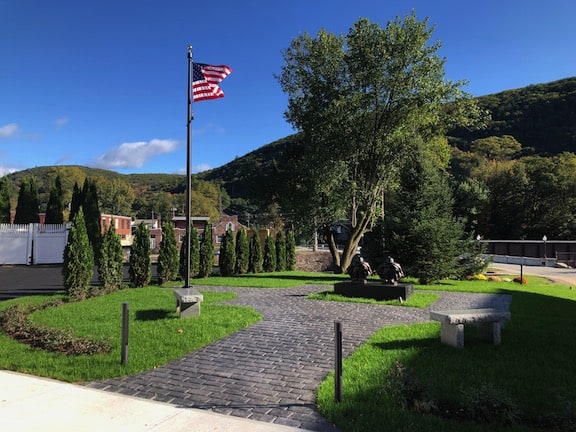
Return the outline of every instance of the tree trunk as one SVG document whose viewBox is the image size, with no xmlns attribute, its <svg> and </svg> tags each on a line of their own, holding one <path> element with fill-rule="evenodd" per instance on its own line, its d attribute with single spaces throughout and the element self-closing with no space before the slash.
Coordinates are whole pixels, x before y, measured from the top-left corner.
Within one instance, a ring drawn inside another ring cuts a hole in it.
<svg viewBox="0 0 576 432">
<path fill-rule="evenodd" d="M 328 234 L 327 235 L 327 240 L 333 263 L 334 273 L 342 273 L 340 262 L 340 255 L 338 251 L 333 232 L 327 230 Z"/>
</svg>

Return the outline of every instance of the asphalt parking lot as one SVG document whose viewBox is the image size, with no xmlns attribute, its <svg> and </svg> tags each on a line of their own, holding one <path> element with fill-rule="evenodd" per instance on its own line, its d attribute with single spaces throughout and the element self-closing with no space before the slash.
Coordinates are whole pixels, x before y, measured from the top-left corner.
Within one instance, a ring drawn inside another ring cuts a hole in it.
<svg viewBox="0 0 576 432">
<path fill-rule="evenodd" d="M 62 265 L 39 265 L 35 266 L 17 265 L 4 265 L 0 267 L 0 300 L 22 296 L 42 294 L 50 294 L 63 289 L 61 272 L 62 270 Z"/>
</svg>

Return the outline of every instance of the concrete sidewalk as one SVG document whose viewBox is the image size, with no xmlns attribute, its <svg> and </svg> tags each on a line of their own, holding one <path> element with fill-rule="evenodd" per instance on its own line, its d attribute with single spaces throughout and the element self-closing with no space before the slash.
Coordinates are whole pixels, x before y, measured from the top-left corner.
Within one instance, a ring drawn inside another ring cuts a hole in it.
<svg viewBox="0 0 576 432">
<path fill-rule="evenodd" d="M 124 432 L 137 431 L 159 432 L 164 431 L 176 432 L 180 431 L 211 432 L 282 432 L 305 431 L 302 429 L 250 420 L 198 409 L 184 408 L 164 403 L 142 399 L 33 376 L 0 370 L 0 430 L 4 432 L 51 431 L 84 431 L 120 431 Z"/>
</svg>

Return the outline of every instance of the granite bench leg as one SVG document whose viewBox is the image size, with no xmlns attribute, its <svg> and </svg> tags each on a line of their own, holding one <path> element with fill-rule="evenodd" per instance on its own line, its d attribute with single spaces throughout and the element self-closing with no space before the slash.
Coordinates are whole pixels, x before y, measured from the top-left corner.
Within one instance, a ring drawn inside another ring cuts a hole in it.
<svg viewBox="0 0 576 432">
<path fill-rule="evenodd" d="M 481 339 L 491 342 L 495 345 L 501 345 L 501 332 L 502 322 L 498 321 L 493 322 L 484 322 L 478 323 L 477 328 L 477 336 Z"/>
<path fill-rule="evenodd" d="M 464 344 L 464 324 L 457 324 L 441 323 L 441 343 L 452 346 L 458 348 L 463 348 Z"/>
<path fill-rule="evenodd" d="M 198 316 L 200 315 L 200 302 L 184 302 L 177 300 L 176 310 L 180 315 L 180 317 L 184 318 Z"/>
</svg>

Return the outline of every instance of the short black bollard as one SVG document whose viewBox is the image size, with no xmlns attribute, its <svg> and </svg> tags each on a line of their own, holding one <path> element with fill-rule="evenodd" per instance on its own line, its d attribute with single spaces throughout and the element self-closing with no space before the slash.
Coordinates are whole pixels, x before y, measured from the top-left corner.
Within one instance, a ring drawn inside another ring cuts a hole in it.
<svg viewBox="0 0 576 432">
<path fill-rule="evenodd" d="M 129 305 L 126 301 L 122 305 L 122 329 L 121 352 L 121 364 L 126 366 L 128 359 L 128 350 L 129 328 Z"/>
<path fill-rule="evenodd" d="M 335 338 L 335 372 L 334 376 L 335 390 L 335 398 L 336 402 L 341 402 L 342 396 L 342 324 L 337 321 L 334 322 Z"/>
</svg>

